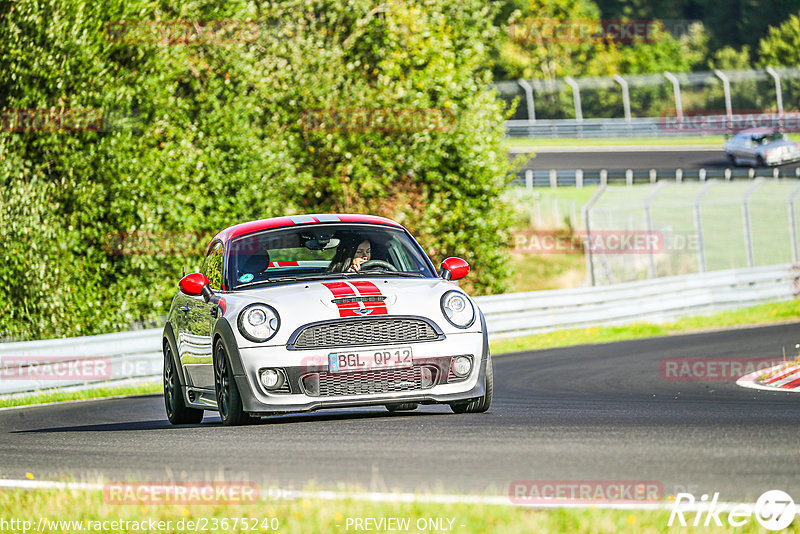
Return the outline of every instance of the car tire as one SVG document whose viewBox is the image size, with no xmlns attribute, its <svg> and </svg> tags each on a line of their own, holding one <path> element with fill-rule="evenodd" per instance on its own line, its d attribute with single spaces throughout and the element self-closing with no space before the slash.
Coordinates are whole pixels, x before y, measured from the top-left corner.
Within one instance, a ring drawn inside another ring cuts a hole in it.
<svg viewBox="0 0 800 534">
<path fill-rule="evenodd" d="M 388 411 L 392 412 L 401 411 L 409 411 L 414 410 L 418 408 L 419 404 L 411 402 L 409 403 L 405 403 L 389 404 L 385 405 Z"/>
<path fill-rule="evenodd" d="M 163 347 L 164 360 L 163 377 L 165 407 L 168 419 L 172 425 L 187 424 L 194 424 L 198 423 L 203 419 L 204 410 L 187 407 L 185 403 L 175 361 L 173 357 L 169 342 L 165 340 Z"/>
<path fill-rule="evenodd" d="M 241 398 L 235 378 L 233 374 L 227 352 L 222 341 L 218 340 L 215 346 L 213 361 L 216 398 L 218 409 L 223 425 L 228 426 L 235 426 L 249 424 L 257 419 L 244 412 Z"/>
<path fill-rule="evenodd" d="M 485 386 L 485 392 L 483 396 L 466 402 L 458 402 L 450 403 L 451 410 L 455 413 L 481 413 L 487 411 L 491 405 L 493 394 L 493 365 L 490 353 L 487 358 L 486 371 L 484 384 Z"/>
</svg>

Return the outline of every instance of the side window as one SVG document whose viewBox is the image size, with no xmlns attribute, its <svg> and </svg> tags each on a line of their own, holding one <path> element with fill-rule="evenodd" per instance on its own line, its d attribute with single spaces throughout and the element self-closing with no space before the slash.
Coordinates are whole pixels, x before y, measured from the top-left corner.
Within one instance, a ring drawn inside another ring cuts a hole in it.
<svg viewBox="0 0 800 534">
<path fill-rule="evenodd" d="M 394 238 L 390 242 L 388 248 L 394 264 L 402 271 L 410 272 L 418 270 L 414 261 L 409 258 L 407 252 L 401 244 Z"/>
<path fill-rule="evenodd" d="M 217 242 L 208 254 L 200 271 L 208 277 L 210 286 L 213 289 L 220 289 L 222 285 L 223 270 L 224 250 L 223 246 L 221 242 Z"/>
</svg>

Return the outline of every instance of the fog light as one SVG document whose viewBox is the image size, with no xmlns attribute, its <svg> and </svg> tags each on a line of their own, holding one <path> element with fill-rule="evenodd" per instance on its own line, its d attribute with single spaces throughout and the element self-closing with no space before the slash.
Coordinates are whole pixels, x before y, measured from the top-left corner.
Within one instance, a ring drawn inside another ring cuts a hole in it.
<svg viewBox="0 0 800 534">
<path fill-rule="evenodd" d="M 282 386 L 282 375 L 275 369 L 264 369 L 260 371 L 260 378 L 261 382 L 265 388 L 269 389 L 273 389 Z"/>
<path fill-rule="evenodd" d="M 456 375 L 460 377 L 463 377 L 469 374 L 472 364 L 471 359 L 465 356 L 459 356 L 454 358 L 453 365 L 453 370 Z"/>
</svg>

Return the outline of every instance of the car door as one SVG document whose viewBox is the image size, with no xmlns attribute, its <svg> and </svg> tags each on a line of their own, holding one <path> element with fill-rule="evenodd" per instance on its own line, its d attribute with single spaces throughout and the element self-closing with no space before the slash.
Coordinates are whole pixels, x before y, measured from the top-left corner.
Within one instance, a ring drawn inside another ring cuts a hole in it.
<svg viewBox="0 0 800 534">
<path fill-rule="evenodd" d="M 202 296 L 188 296 L 186 305 L 189 309 L 187 313 L 187 325 L 183 343 L 184 349 L 181 353 L 181 360 L 189 385 L 205 389 L 214 389 L 212 333 L 218 312 L 216 302 L 205 302 Z M 208 276 L 210 288 L 216 292 L 221 291 L 223 276 L 224 247 L 221 241 L 213 243 L 206 257 L 200 272 Z"/>
</svg>

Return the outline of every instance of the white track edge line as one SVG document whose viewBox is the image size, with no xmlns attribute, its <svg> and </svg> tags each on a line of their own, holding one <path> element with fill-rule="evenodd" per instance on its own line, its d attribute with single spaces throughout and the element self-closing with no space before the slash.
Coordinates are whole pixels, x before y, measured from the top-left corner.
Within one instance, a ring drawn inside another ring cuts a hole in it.
<svg viewBox="0 0 800 534">
<path fill-rule="evenodd" d="M 648 511 L 669 510 L 674 509 L 674 502 L 618 503 L 514 503 L 507 496 L 436 494 L 425 494 L 421 495 L 410 493 L 322 491 L 290 490 L 267 488 L 264 492 L 268 498 L 294 500 L 298 499 L 353 500 L 375 502 L 449 504 L 477 504 L 531 508 L 554 509 L 560 508 L 575 509 L 642 510 Z M 90 483 L 9 479 L 0 479 L 0 488 L 29 490 L 38 489 L 56 489 L 78 491 L 102 491 L 105 485 L 98 483 Z M 755 506 L 755 503 L 741 502 L 717 502 L 715 510 L 725 513 L 741 506 Z M 683 512 L 705 512 L 709 504 L 700 502 L 696 504 L 682 504 L 678 509 Z"/>
</svg>

